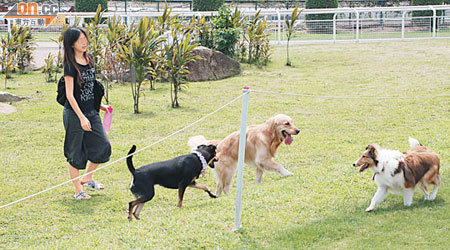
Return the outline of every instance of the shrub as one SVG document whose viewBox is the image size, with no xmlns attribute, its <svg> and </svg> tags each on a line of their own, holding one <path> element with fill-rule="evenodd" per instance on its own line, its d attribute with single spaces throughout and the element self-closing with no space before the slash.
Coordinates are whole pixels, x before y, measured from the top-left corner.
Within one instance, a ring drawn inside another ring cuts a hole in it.
<svg viewBox="0 0 450 250">
<path fill-rule="evenodd" d="M 224 0 L 193 0 L 193 10 L 196 11 L 216 11 L 224 4 Z"/>
<path fill-rule="evenodd" d="M 107 10 L 107 0 L 75 0 L 75 11 L 78 12 L 96 12 L 97 8 L 99 4 L 101 5 L 101 9 L 105 11 Z"/>
<path fill-rule="evenodd" d="M 266 18 L 262 19 L 260 17 L 260 11 L 259 11 L 252 17 L 251 17 L 244 32 L 244 36 L 243 37 L 246 43 L 240 45 L 241 60 L 248 53 L 248 58 L 247 62 L 250 64 L 267 65 L 271 52 L 268 36 L 267 29 L 268 26 Z M 248 48 L 244 45 L 248 44 Z"/>
<path fill-rule="evenodd" d="M 219 10 L 218 16 L 213 19 L 214 39 L 215 49 L 229 56 L 234 56 L 235 50 L 235 46 L 239 39 L 239 33 L 242 20 L 239 10 L 232 11 L 231 7 L 222 6 Z"/>
<path fill-rule="evenodd" d="M 411 0 L 411 5 L 417 6 L 426 5 L 442 5 L 444 1 L 442 0 Z M 431 17 L 433 16 L 433 12 L 430 10 L 428 11 L 414 11 L 412 12 L 412 16 L 416 17 L 420 17 L 425 16 Z M 436 11 L 436 15 L 438 16 L 442 15 L 442 11 Z"/>
<path fill-rule="evenodd" d="M 337 0 L 307 0 L 306 5 L 306 9 L 311 9 L 330 8 L 338 8 L 338 4 Z M 307 21 L 308 20 L 332 20 L 333 18 L 333 13 L 329 14 L 311 14 L 306 16 Z"/>
</svg>

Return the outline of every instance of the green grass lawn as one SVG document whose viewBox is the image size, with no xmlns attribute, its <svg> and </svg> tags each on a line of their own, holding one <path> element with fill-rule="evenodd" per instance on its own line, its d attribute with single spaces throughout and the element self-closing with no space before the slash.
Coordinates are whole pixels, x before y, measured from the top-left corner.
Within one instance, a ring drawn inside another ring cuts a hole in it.
<svg viewBox="0 0 450 250">
<path fill-rule="evenodd" d="M 123 161 L 96 172 L 95 178 L 106 185 L 106 190 L 88 192 L 94 198 L 80 202 L 73 199 L 73 184 L 68 184 L 20 203 L 0 210 L 0 248 L 9 249 L 302 249 L 449 249 L 450 211 L 449 165 L 450 97 L 442 97 L 422 99 L 371 100 L 329 99 L 272 95 L 250 93 L 248 124 L 262 123 L 275 113 L 289 114 L 302 132 L 295 137 L 292 146 L 281 145 L 275 159 L 295 175 L 286 178 L 268 172 L 259 186 L 254 183 L 254 168 L 245 167 L 243 196 L 242 229 L 233 233 L 235 197 L 235 185 L 230 195 L 212 199 L 201 190 L 187 189 L 182 209 L 177 208 L 177 191 L 156 187 L 155 198 L 144 206 L 140 221 L 127 222 L 127 205 L 133 197 L 129 190 L 131 176 Z M 220 81 L 191 83 L 181 92 L 180 109 L 170 109 L 170 86 L 165 83 L 157 83 L 155 92 L 146 90 L 141 100 L 141 115 L 132 114 L 131 88 L 120 84 L 113 85 L 110 95 L 114 115 L 110 137 L 113 148 L 112 161 L 123 157 L 134 143 L 140 149 L 180 129 L 222 106 L 242 93 L 243 84 L 259 90 L 317 95 L 364 97 L 392 96 L 396 97 L 429 96 L 450 94 L 448 40 L 434 40 L 291 46 L 292 67 L 285 67 L 285 47 L 274 47 L 272 62 L 265 68 L 243 65 L 242 75 Z M 55 101 L 56 84 L 44 82 L 44 75 L 38 72 L 15 76 L 8 81 L 8 92 L 32 98 L 15 104 L 18 112 L 0 117 L 0 206 L 63 182 L 70 178 L 63 152 L 62 107 Z M 424 202 L 422 191 L 416 190 L 412 207 L 404 208 L 402 196 L 392 194 L 371 213 L 364 212 L 377 188 L 369 171 L 360 174 L 351 164 L 361 155 L 367 144 L 377 142 L 383 147 L 407 151 L 409 135 L 440 153 L 442 186 L 434 202 Z M 190 136 L 202 134 L 211 139 L 222 138 L 239 129 L 241 101 L 237 101 L 205 121 L 134 156 L 136 166 L 167 159 L 190 152 L 186 142 Z M 215 190 L 215 180 L 210 170 L 200 182 Z"/>
</svg>

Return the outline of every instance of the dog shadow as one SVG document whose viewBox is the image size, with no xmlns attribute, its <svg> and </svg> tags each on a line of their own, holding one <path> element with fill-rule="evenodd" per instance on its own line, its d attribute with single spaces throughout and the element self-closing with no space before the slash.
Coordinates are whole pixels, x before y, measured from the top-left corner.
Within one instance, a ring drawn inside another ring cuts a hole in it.
<svg viewBox="0 0 450 250">
<path fill-rule="evenodd" d="M 406 211 L 413 211 L 418 209 L 427 208 L 433 208 L 443 206 L 445 205 L 445 201 L 442 198 L 438 197 L 433 201 L 429 201 L 422 199 L 419 200 L 417 199 L 414 200 L 411 206 L 404 206 L 402 201 L 396 202 L 387 206 L 381 206 L 382 204 L 381 205 L 380 203 L 380 207 L 377 207 L 372 211 L 368 213 L 379 214 L 386 214 L 403 210 Z M 361 207 L 362 211 L 364 211 L 364 207 Z"/>
<path fill-rule="evenodd" d="M 263 244 L 256 238 L 252 237 L 252 234 L 248 232 L 248 228 L 242 228 L 234 232 L 240 235 L 241 241 L 251 249 L 299 249 L 312 248 L 321 242 L 329 242 L 326 244 L 333 244 L 333 242 L 339 242 L 349 238 L 350 235 L 359 235 L 361 230 L 369 230 L 366 225 L 374 225 L 371 227 L 376 228 L 384 224 L 383 220 L 388 221 L 396 214 L 402 214 L 426 208 L 435 209 L 440 209 L 446 206 L 445 200 L 437 198 L 435 201 L 419 201 L 415 199 L 413 204 L 409 207 L 404 207 L 402 202 L 392 202 L 390 205 L 377 207 L 374 211 L 369 213 L 364 211 L 368 204 L 360 204 L 356 206 L 345 206 L 338 208 L 334 214 L 315 220 L 305 222 L 300 220 L 292 224 L 288 227 L 280 227 L 272 232 L 273 238 L 269 239 Z M 407 220 L 399 223 L 408 224 Z M 405 215 L 405 220 L 409 217 Z M 259 230 L 257 229 L 250 229 L 250 230 Z M 374 223 L 375 220 L 379 223 Z M 434 220 L 430 218 L 427 220 Z"/>
</svg>

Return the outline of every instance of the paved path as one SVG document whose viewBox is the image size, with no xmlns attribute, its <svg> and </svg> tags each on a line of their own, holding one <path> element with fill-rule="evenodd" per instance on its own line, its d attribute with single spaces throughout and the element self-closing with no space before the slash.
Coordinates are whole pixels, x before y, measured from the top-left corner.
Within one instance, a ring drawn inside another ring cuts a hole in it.
<svg viewBox="0 0 450 250">
<path fill-rule="evenodd" d="M 44 59 L 46 59 L 49 53 L 51 53 L 55 56 L 57 55 L 58 51 L 58 47 L 57 43 L 53 42 L 38 42 L 35 44 L 37 44 L 36 48 L 33 52 L 34 63 L 32 65 L 32 69 L 35 70 L 41 68 L 45 65 L 45 63 Z"/>
</svg>

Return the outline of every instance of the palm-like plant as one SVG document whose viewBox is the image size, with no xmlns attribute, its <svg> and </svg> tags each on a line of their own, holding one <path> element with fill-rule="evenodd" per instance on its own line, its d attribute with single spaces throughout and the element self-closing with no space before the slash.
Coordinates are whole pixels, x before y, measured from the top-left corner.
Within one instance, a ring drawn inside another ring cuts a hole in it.
<svg viewBox="0 0 450 250">
<path fill-rule="evenodd" d="M 109 103 L 109 87 L 111 81 L 111 77 L 113 70 L 117 78 L 119 74 L 117 55 L 119 51 L 119 47 L 121 43 L 124 43 L 127 37 L 126 34 L 127 30 L 125 25 L 122 23 L 121 18 L 114 15 L 113 17 L 108 19 L 107 23 L 108 29 L 107 27 L 106 38 L 105 55 L 103 64 L 104 66 L 106 82 L 105 95 L 106 102 Z"/>
<path fill-rule="evenodd" d="M 148 74 L 154 75 L 155 71 L 151 63 L 157 57 L 158 52 L 160 49 L 160 44 L 165 40 L 154 30 L 155 22 L 153 19 L 148 19 L 144 16 L 137 27 L 137 34 L 130 40 L 129 45 L 123 44 L 120 48 L 120 52 L 119 57 L 128 64 L 130 68 L 135 67 L 137 77 L 136 82 L 132 82 L 131 86 L 134 104 L 134 113 L 139 113 L 139 101 L 141 85 L 146 82 L 146 78 Z"/>
<path fill-rule="evenodd" d="M 208 19 L 204 16 L 200 17 L 202 18 L 196 19 L 194 16 L 191 23 L 194 24 L 194 33 L 197 37 L 197 41 L 199 45 L 204 46 L 210 48 L 214 48 L 214 39 L 213 26 L 212 21 Z"/>
<path fill-rule="evenodd" d="M 170 16 L 172 9 L 168 9 L 167 5 L 166 4 L 163 12 L 162 15 L 158 17 L 158 30 L 160 34 L 161 35 L 162 35 L 171 28 L 171 26 L 177 19 L 179 15 Z"/>
<path fill-rule="evenodd" d="M 47 58 L 44 59 L 45 65 L 44 63 L 43 73 L 47 74 L 46 75 L 46 81 L 49 82 L 53 80 L 57 81 L 56 69 L 57 65 L 56 64 L 56 56 L 55 56 L 51 53 L 49 53 L 47 57 Z M 53 79 L 53 75 L 55 74 L 55 76 Z"/>
<path fill-rule="evenodd" d="M 33 61 L 32 53 L 35 49 L 34 44 L 35 37 L 33 35 L 29 26 L 22 26 L 18 27 L 14 25 L 11 31 L 12 37 L 15 41 L 13 42 L 17 45 L 14 51 L 17 63 L 18 68 L 22 74 L 28 64 Z"/>
<path fill-rule="evenodd" d="M 104 30 L 100 25 L 104 23 L 102 17 L 104 12 L 101 11 L 101 5 L 99 4 L 96 11 L 96 15 L 91 20 L 85 27 L 87 35 L 90 39 L 89 44 L 89 52 L 93 55 L 94 63 L 97 74 L 101 74 L 105 55 L 104 47 L 105 49 L 104 40 L 103 42 Z"/>
<path fill-rule="evenodd" d="M 291 38 L 295 31 L 294 26 L 295 22 L 297 21 L 299 16 L 303 9 L 302 8 L 299 12 L 298 9 L 298 7 L 299 6 L 295 7 L 291 15 L 291 19 L 289 21 L 286 17 L 285 24 L 286 22 L 287 32 L 287 60 L 286 64 L 287 66 L 291 66 L 291 62 L 289 58 L 289 43 Z"/>
<path fill-rule="evenodd" d="M 179 107 L 178 96 L 178 92 L 183 84 L 184 76 L 190 72 L 187 68 L 188 63 L 193 61 L 203 59 L 199 56 L 196 56 L 191 53 L 194 48 L 198 46 L 198 44 L 191 44 L 190 34 L 193 28 L 191 25 L 189 28 L 184 27 L 180 22 L 173 23 L 171 28 L 172 32 L 171 41 L 166 42 L 164 49 L 164 54 L 166 62 L 166 70 L 168 74 L 169 78 L 171 82 L 171 104 L 172 108 Z"/>
<path fill-rule="evenodd" d="M 13 49 L 17 47 L 16 41 L 9 37 L 5 36 L 0 38 L 0 47 L 1 51 L 0 56 L 0 66 L 2 70 L 2 75 L 4 76 L 5 84 L 5 90 L 7 87 L 7 80 L 11 71 L 18 68 L 15 59 L 15 54 L 13 53 Z"/>
</svg>

